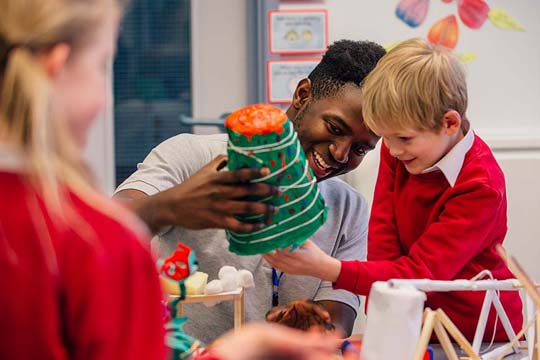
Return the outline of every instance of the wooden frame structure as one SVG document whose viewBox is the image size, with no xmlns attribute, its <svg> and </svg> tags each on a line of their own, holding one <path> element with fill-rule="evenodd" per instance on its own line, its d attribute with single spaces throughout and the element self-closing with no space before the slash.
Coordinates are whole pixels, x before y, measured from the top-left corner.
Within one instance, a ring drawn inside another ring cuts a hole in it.
<svg viewBox="0 0 540 360">
<path fill-rule="evenodd" d="M 437 281 L 424 279 L 420 280 L 410 280 L 398 279 L 390 280 L 389 284 L 394 287 L 411 286 L 421 291 L 487 291 L 484 301 L 472 345 L 441 309 L 435 310 L 426 309 L 423 318 L 423 325 L 415 355 L 414 360 L 421 359 L 434 330 L 448 359 L 459 360 L 450 338 L 451 336 L 467 355 L 467 359 L 479 360 L 484 359 L 501 359 L 512 350 L 516 353 L 520 353 L 521 349 L 519 340 L 527 333 L 528 358 L 534 360 L 540 360 L 540 294 L 537 289 L 540 285 L 535 285 L 533 281 L 529 278 L 514 258 L 508 258 L 504 256 L 510 269 L 518 279 L 500 280 L 469 280 Z M 525 326 L 516 334 L 513 329 L 497 294 L 498 290 L 513 291 L 521 291 L 522 298 L 526 299 L 525 304 Z M 480 356 L 479 352 L 484 334 L 491 305 L 493 305 L 502 323 L 509 340 L 508 343 Z M 534 312 L 533 318 L 529 319 Z"/>
<path fill-rule="evenodd" d="M 187 295 L 185 299 L 180 302 L 178 306 L 178 312 L 177 316 L 182 316 L 182 305 L 188 303 L 215 303 L 225 301 L 233 301 L 233 313 L 234 331 L 238 330 L 245 322 L 245 310 L 244 289 L 240 287 L 233 291 L 223 292 L 218 294 L 208 295 Z M 170 298 L 179 297 L 176 295 L 170 295 Z"/>
<path fill-rule="evenodd" d="M 524 300 L 525 316 L 525 325 L 512 341 L 509 345 L 513 343 L 517 343 L 522 336 L 526 333 L 528 346 L 529 358 L 533 360 L 540 360 L 540 299 L 539 284 L 535 284 L 517 260 L 512 256 L 507 255 L 503 247 L 499 245 L 496 249 L 505 261 L 507 265 L 514 275 L 520 282 L 526 292 L 526 296 L 523 296 Z M 505 352 L 496 360 L 503 359 Z"/>
</svg>

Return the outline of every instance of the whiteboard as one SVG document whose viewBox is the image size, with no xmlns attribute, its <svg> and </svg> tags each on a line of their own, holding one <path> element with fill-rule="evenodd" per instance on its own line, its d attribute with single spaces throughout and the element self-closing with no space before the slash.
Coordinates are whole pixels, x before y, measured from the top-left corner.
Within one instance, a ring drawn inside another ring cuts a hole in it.
<svg viewBox="0 0 540 360">
<path fill-rule="evenodd" d="M 499 137 L 505 138 L 540 139 L 540 116 L 537 109 L 540 102 L 540 0 L 486 0 L 491 8 L 504 8 L 519 23 L 525 27 L 524 31 L 503 30 L 495 27 L 488 19 L 479 30 L 468 29 L 458 18 L 460 34 L 455 53 L 475 53 L 478 57 L 466 67 L 469 95 L 468 116 L 475 130 L 488 138 Z M 341 39 L 370 40 L 385 45 L 414 37 L 426 37 L 431 26 L 440 19 L 451 14 L 457 15 L 456 0 L 448 5 L 440 0 L 430 0 L 430 7 L 425 21 L 418 28 L 411 28 L 395 16 L 395 10 L 399 0 L 328 0 L 310 2 L 309 7 L 327 8 L 329 13 L 329 42 Z M 286 4 L 282 8 L 305 8 L 307 3 L 301 4 L 297 3 L 292 5 Z"/>
</svg>

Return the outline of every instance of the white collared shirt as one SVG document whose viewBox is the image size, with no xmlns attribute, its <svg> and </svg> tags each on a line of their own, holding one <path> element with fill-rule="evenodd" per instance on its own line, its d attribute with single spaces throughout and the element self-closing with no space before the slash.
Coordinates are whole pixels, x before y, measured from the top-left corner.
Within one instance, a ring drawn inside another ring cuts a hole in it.
<svg viewBox="0 0 540 360">
<path fill-rule="evenodd" d="M 474 142 L 474 133 L 470 127 L 466 134 L 445 156 L 432 166 L 421 172 L 423 173 L 427 173 L 439 170 L 443 173 L 451 187 L 453 187 L 462 168 L 465 156 L 471 148 Z"/>
</svg>

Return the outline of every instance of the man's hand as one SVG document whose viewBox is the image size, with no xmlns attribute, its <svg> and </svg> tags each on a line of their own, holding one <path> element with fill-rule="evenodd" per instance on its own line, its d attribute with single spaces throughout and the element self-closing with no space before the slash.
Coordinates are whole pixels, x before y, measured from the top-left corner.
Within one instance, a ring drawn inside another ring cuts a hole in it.
<svg viewBox="0 0 540 360">
<path fill-rule="evenodd" d="M 268 168 L 256 169 L 249 168 L 232 171 L 220 171 L 226 164 L 227 159 L 226 155 L 220 155 L 181 184 L 152 196 L 148 196 L 136 190 L 127 190 L 119 192 L 116 197 L 122 199 L 131 199 L 130 205 L 154 232 L 165 226 L 173 225 L 193 229 L 218 228 L 228 229 L 237 232 L 249 232 L 261 228 L 265 219 L 276 210 L 273 206 L 259 202 L 245 201 L 245 197 L 252 196 L 262 198 L 279 195 L 279 191 L 276 187 L 262 183 L 251 183 L 250 181 L 270 174 Z M 263 215 L 256 223 L 244 223 L 235 218 L 235 214 L 244 214 Z"/>
<path fill-rule="evenodd" d="M 291 252 L 290 249 L 277 249 L 272 253 L 263 254 L 263 258 L 273 267 L 288 274 L 297 275 L 306 275 L 316 277 L 328 281 L 335 282 L 337 279 L 341 270 L 341 262 L 325 253 L 315 244 L 310 240 L 308 240 L 298 248 Z"/>
</svg>

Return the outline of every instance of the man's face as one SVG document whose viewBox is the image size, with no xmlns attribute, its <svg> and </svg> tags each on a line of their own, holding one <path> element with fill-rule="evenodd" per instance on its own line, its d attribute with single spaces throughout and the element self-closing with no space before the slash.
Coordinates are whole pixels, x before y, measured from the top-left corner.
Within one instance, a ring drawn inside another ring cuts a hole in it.
<svg viewBox="0 0 540 360">
<path fill-rule="evenodd" d="M 331 97 L 308 101 L 299 111 L 294 120 L 294 125 L 310 166 L 319 181 L 351 171 L 359 165 L 368 151 L 374 149 L 379 138 L 365 126 L 362 114 L 362 93 L 359 87 L 347 83 L 340 91 Z"/>
</svg>

